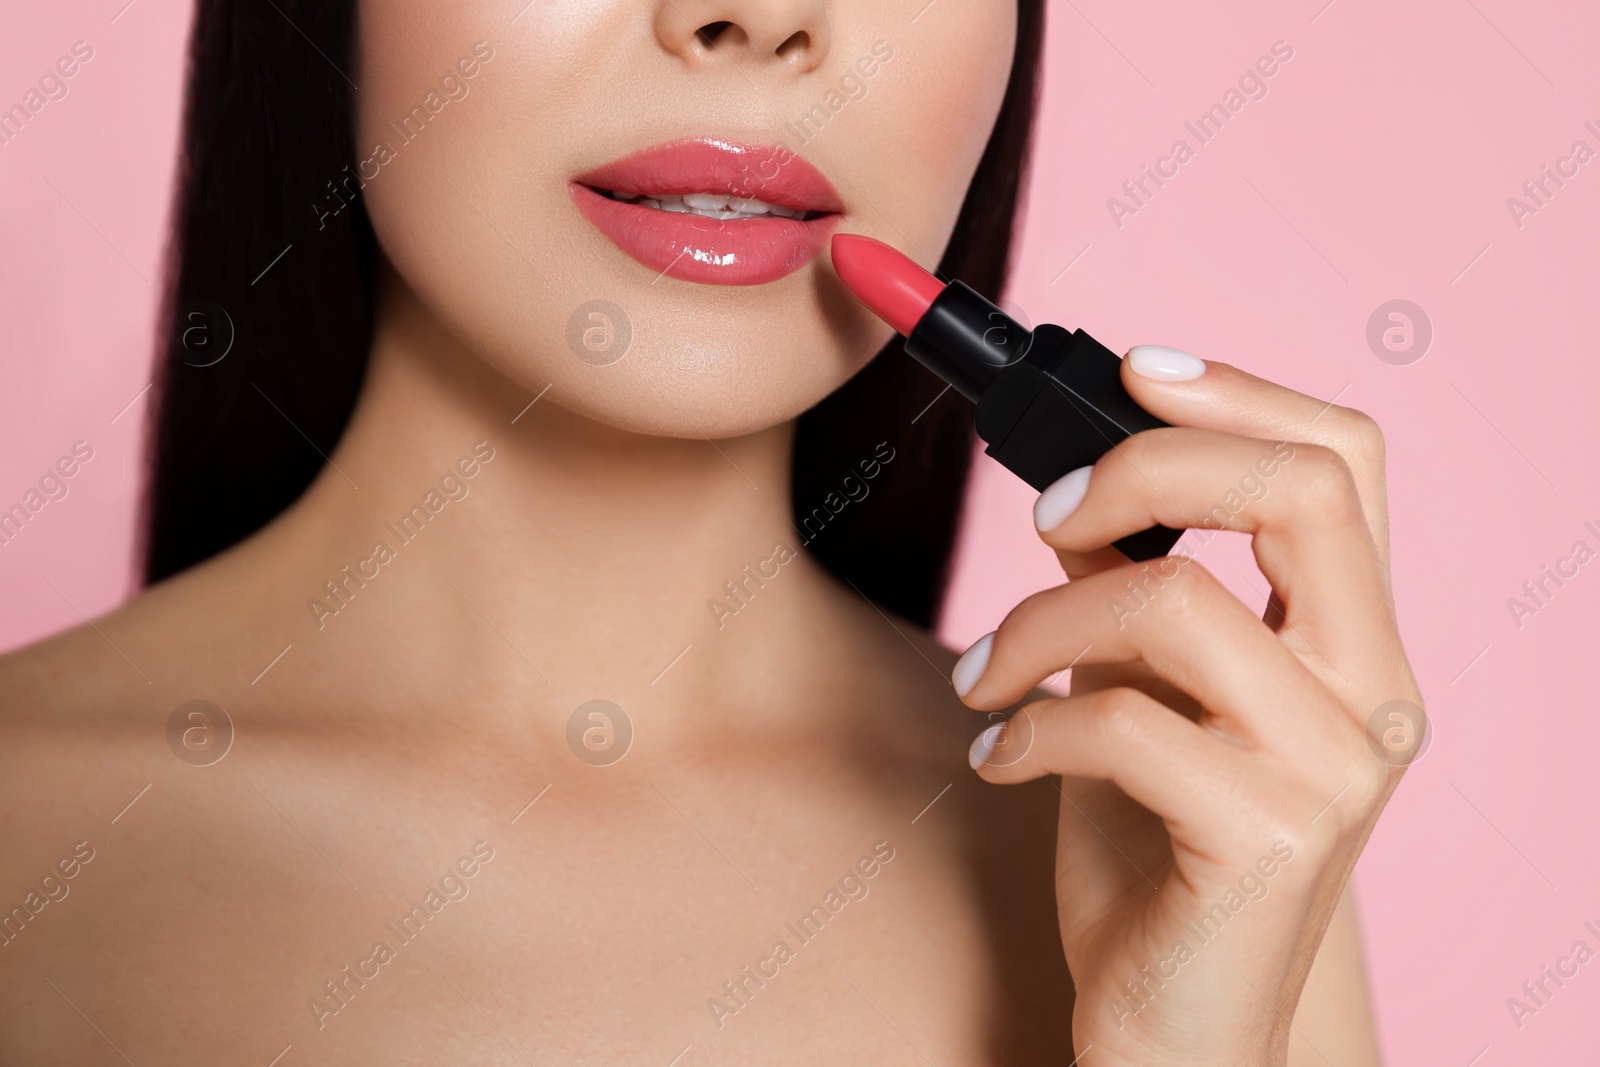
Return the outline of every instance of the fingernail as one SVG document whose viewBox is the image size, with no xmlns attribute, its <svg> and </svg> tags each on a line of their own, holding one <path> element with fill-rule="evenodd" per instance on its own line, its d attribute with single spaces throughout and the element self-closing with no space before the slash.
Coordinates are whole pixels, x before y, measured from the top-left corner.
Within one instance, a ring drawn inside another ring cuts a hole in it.
<svg viewBox="0 0 1600 1067">
<path fill-rule="evenodd" d="M 1207 369 L 1204 361 L 1184 351 L 1169 347 L 1150 345 L 1139 345 L 1130 349 L 1127 356 L 1131 369 L 1142 376 L 1164 381 L 1185 381 L 1200 377 Z"/>
<path fill-rule="evenodd" d="M 1033 511 L 1036 528 L 1042 532 L 1054 529 L 1079 507 L 1085 495 L 1093 467 L 1089 465 L 1078 468 L 1066 474 L 1046 488 L 1036 501 Z"/>
<path fill-rule="evenodd" d="M 974 770 L 979 769 L 988 759 L 995 749 L 1003 724 L 999 724 L 987 728 L 974 740 L 969 750 L 969 763 Z"/>
<path fill-rule="evenodd" d="M 952 683 L 959 697 L 963 697 L 974 687 L 983 674 L 988 662 L 995 634 L 992 632 L 983 636 L 968 649 L 957 662 L 952 672 Z"/>
</svg>

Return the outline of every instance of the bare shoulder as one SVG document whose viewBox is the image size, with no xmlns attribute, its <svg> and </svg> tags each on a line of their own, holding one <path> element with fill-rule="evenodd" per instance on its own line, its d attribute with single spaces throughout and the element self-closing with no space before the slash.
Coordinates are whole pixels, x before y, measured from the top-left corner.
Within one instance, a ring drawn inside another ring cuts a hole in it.
<svg viewBox="0 0 1600 1067">
<path fill-rule="evenodd" d="M 135 604 L 119 608 L 107 617 L 48 635 L 0 656 L 0 730 L 8 743 L 0 746 L 0 753 L 12 746 L 49 735 L 77 733 L 95 711 L 108 711 L 113 702 L 129 698 L 133 686 L 148 688 L 150 684 L 137 666 L 123 658 L 104 630 L 121 614 L 139 615 Z"/>
<path fill-rule="evenodd" d="M 38 640 L 0 656 L 0 729 L 8 739 L 20 742 L 113 731 L 127 724 L 133 711 L 152 702 L 159 703 L 193 664 L 185 661 L 194 648 L 194 617 L 205 610 L 211 573 L 186 574 L 136 596 L 103 615 Z"/>
<path fill-rule="evenodd" d="M 195 689 L 188 679 L 202 673 L 186 612 L 203 589 L 180 585 L 136 597 L 107 615 L 43 638 L 0 657 L 0 828 L 0 881 L 8 883 L 54 861 L 62 850 L 105 831 L 141 790 L 176 765 L 166 741 L 166 724 L 173 710 Z"/>
</svg>

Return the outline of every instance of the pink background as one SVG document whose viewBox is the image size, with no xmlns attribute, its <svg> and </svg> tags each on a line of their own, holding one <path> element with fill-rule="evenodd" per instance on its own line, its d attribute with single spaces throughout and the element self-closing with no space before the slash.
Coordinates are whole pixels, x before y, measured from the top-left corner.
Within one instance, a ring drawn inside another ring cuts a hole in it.
<svg viewBox="0 0 1600 1067">
<path fill-rule="evenodd" d="M 1372 413 L 1389 432 L 1395 584 L 1403 632 L 1434 717 L 1434 746 L 1406 779 L 1357 871 L 1385 1051 L 1393 1063 L 1558 1064 L 1593 1055 L 1592 1020 L 1600 1009 L 1600 962 L 1590 963 L 1518 1031 L 1505 1001 L 1581 938 L 1600 949 L 1581 924 L 1600 920 L 1600 841 L 1588 828 L 1599 734 L 1592 712 L 1600 562 L 1587 566 L 1519 629 L 1505 602 L 1580 539 L 1600 550 L 1600 498 L 1592 397 L 1599 391 L 1600 161 L 1591 162 L 1519 229 L 1505 202 L 1581 138 L 1600 151 L 1600 78 L 1591 57 L 1600 11 L 1575 4 L 1481 0 L 1238 2 L 1226 6 L 1052 1 L 1046 89 L 1030 207 L 1011 298 L 1034 320 L 1084 326 L 1112 348 L 1167 342 Z M 104 611 L 130 595 L 136 477 L 189 10 L 173 0 L 98 0 L 74 5 L 19 5 L 0 38 L 0 105 L 17 100 L 78 39 L 96 53 L 0 156 L 0 509 L 9 508 L 79 439 L 95 448 L 64 500 L 50 503 L 0 555 L 0 647 L 10 648 Z M 958 647 L 989 630 L 1020 597 L 1060 579 L 1030 527 L 1031 491 L 981 458 L 945 638 Z M 1404 367 L 1379 361 L 1365 342 L 1370 313 L 1396 297 L 1421 305 L 1435 329 L 1427 355 Z M 1202 146 L 1184 129 L 1280 39 L 1295 53 L 1213 141 Z M 1196 156 L 1119 229 L 1105 202 L 1182 136 Z M 1199 556 L 1257 604 L 1262 583 L 1243 545 L 1217 540 Z"/>
</svg>

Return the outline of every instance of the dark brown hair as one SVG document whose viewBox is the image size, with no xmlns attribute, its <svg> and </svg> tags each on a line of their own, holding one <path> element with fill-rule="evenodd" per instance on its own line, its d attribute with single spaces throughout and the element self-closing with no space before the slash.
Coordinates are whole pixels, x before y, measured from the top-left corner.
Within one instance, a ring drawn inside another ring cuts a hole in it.
<svg viewBox="0 0 1600 1067">
<path fill-rule="evenodd" d="M 157 364 L 143 521 L 143 576 L 151 584 L 212 556 L 264 526 L 303 493 L 340 440 L 361 389 L 372 336 L 377 242 L 360 199 L 331 216 L 310 207 L 354 160 L 349 71 L 355 30 L 355 0 L 198 0 L 191 45 L 168 285 Z M 879 604 L 922 625 L 933 625 L 943 593 L 958 524 L 972 442 L 970 405 L 901 353 L 896 339 L 858 375 L 799 419 L 792 477 L 797 536 L 830 571 Z M 996 298 L 1005 283 L 1015 213 L 1028 154 L 1043 28 L 1043 0 L 1020 0 L 1015 62 L 998 120 L 968 193 L 939 272 Z M 231 331 L 233 349 L 218 363 L 200 343 L 220 345 Z M 860 464 L 883 458 L 890 448 L 894 457 L 866 481 Z M 291 269 L 271 269 L 278 257 L 298 254 Z"/>
</svg>

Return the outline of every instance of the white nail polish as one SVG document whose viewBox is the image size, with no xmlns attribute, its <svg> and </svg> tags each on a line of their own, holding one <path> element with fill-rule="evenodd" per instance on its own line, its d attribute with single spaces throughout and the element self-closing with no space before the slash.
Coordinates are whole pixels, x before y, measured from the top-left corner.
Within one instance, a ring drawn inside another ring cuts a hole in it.
<svg viewBox="0 0 1600 1067">
<path fill-rule="evenodd" d="M 988 759 L 995 749 L 1003 725 L 998 724 L 987 728 L 975 739 L 969 750 L 969 763 L 974 770 L 979 769 Z"/>
<path fill-rule="evenodd" d="M 1052 530 L 1058 526 L 1079 507 L 1085 495 L 1093 469 L 1092 465 L 1078 468 L 1063 476 L 1044 490 L 1036 501 L 1033 511 L 1036 528 L 1042 532 Z"/>
<path fill-rule="evenodd" d="M 957 662 L 952 672 L 952 683 L 958 696 L 964 697 L 976 684 L 982 676 L 987 665 L 995 634 L 992 632 L 983 636 L 968 649 Z"/>
<path fill-rule="evenodd" d="M 1206 371 L 1206 365 L 1204 361 L 1186 352 L 1170 347 L 1151 345 L 1139 345 L 1130 349 L 1127 356 L 1131 369 L 1142 376 L 1165 381 L 1183 381 L 1198 378 Z"/>
</svg>

